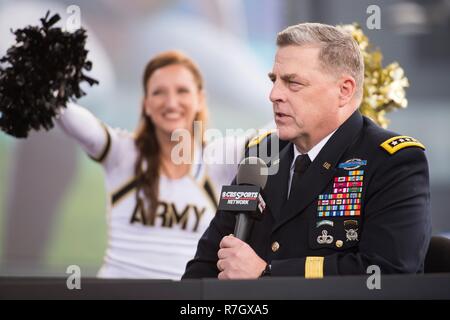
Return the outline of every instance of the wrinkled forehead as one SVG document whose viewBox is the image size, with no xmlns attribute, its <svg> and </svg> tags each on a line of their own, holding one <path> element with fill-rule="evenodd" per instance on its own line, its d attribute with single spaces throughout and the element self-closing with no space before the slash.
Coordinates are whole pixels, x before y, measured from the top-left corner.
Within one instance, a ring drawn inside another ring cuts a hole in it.
<svg viewBox="0 0 450 320">
<path fill-rule="evenodd" d="M 320 46 L 314 46 L 310 45 L 306 46 L 297 46 L 291 45 L 287 46 L 279 47 L 276 52 L 274 61 L 273 70 L 274 73 L 288 73 L 314 71 L 320 70 L 319 58 Z"/>
</svg>

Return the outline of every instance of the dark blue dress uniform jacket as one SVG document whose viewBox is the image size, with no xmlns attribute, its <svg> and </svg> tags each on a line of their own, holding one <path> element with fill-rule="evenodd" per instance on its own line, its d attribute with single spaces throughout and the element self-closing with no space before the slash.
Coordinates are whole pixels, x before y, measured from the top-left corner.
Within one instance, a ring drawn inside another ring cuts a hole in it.
<svg viewBox="0 0 450 320">
<path fill-rule="evenodd" d="M 264 192 L 264 197 L 269 209 L 262 219 L 254 223 L 248 243 L 260 257 L 272 266 L 272 276 L 305 276 L 311 278 L 333 275 L 365 274 L 369 265 L 378 265 L 382 273 L 423 273 L 423 265 L 431 234 L 429 179 L 428 166 L 423 147 L 417 140 L 382 129 L 356 111 L 332 136 L 301 178 L 299 184 L 287 201 L 287 195 L 290 167 L 293 160 L 293 144 L 288 142 L 279 154 L 279 161 L 272 161 L 273 165 L 279 165 L 277 174 L 269 177 Z M 236 216 L 219 210 L 200 240 L 194 259 L 188 262 L 183 278 L 217 277 L 219 272 L 216 266 L 220 240 L 226 235 L 233 234 Z M 270 140 L 268 136 L 261 144 Z"/>
</svg>

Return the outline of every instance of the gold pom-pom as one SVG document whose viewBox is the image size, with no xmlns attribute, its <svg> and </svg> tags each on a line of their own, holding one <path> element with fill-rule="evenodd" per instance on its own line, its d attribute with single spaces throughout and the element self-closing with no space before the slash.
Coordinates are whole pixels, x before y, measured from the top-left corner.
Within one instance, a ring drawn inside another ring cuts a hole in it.
<svg viewBox="0 0 450 320">
<path fill-rule="evenodd" d="M 360 108 L 362 114 L 369 117 L 381 126 L 386 128 L 390 121 L 386 118 L 386 114 L 396 109 L 402 109 L 407 107 L 408 102 L 406 98 L 405 88 L 410 85 L 403 69 L 398 62 L 394 62 L 383 68 L 382 64 L 383 54 L 378 48 L 374 49 L 368 38 L 363 32 L 361 28 L 358 24 L 354 23 L 355 24 L 341 25 L 337 27 L 351 34 L 358 44 L 363 55 L 365 68 L 364 91 L 363 99 Z"/>
</svg>

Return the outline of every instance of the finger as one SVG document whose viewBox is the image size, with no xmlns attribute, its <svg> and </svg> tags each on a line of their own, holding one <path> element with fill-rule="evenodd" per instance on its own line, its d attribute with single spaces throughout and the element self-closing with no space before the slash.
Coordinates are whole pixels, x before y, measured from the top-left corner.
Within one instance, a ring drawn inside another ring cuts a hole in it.
<svg viewBox="0 0 450 320">
<path fill-rule="evenodd" d="M 224 259 L 228 258 L 231 254 L 231 250 L 228 248 L 223 248 L 218 250 L 218 254 L 217 254 L 219 259 Z"/>
<path fill-rule="evenodd" d="M 228 236 L 223 237 L 220 243 L 220 248 L 231 248 L 240 245 L 242 242 L 243 241 L 231 235 L 230 235 Z"/>
<path fill-rule="evenodd" d="M 221 265 L 222 260 L 220 259 L 219 259 L 216 264 L 217 269 L 221 272 L 224 270 L 222 268 Z"/>
<path fill-rule="evenodd" d="M 222 273 L 221 271 L 218 275 L 218 279 L 220 280 L 224 280 L 227 279 L 225 274 L 226 273 L 222 271 Z"/>
</svg>

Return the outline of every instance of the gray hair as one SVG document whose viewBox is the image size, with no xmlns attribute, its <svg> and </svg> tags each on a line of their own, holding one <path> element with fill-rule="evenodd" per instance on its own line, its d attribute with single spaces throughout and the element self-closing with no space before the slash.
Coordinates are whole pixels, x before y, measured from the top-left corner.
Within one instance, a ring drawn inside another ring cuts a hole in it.
<svg viewBox="0 0 450 320">
<path fill-rule="evenodd" d="M 362 54 L 357 43 L 350 34 L 333 26 L 319 23 L 303 23 L 291 26 L 278 33 L 277 38 L 277 45 L 280 47 L 292 45 L 296 45 L 300 46 L 307 45 L 317 45 L 320 47 L 319 56 L 319 60 L 322 66 L 325 70 L 339 74 L 347 73 L 355 79 L 356 85 L 356 96 L 362 98 L 364 77 L 364 62 Z"/>
</svg>

